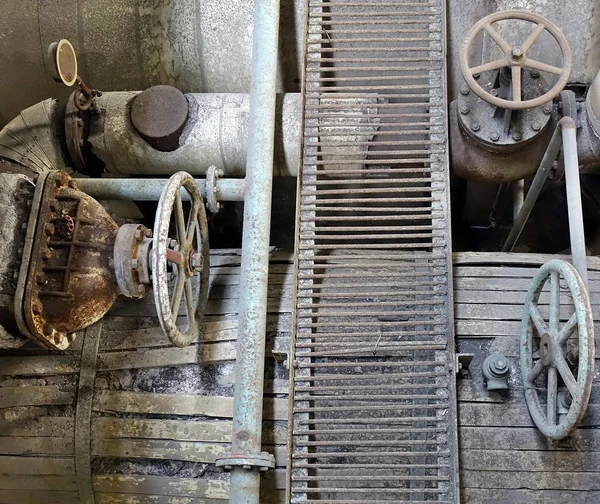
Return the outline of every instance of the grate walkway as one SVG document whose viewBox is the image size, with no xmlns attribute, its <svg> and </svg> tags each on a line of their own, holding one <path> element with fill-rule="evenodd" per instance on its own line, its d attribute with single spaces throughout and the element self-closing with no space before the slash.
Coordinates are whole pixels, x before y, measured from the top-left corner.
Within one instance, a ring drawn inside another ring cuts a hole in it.
<svg viewBox="0 0 600 504">
<path fill-rule="evenodd" d="M 295 323 L 292 353 L 288 488 L 290 502 L 342 503 L 419 502 L 458 502 L 456 412 L 449 220 L 449 189 L 446 132 L 445 59 L 445 6 L 443 1 L 341 0 L 308 0 L 304 87 L 304 142 L 297 216 Z"/>
</svg>

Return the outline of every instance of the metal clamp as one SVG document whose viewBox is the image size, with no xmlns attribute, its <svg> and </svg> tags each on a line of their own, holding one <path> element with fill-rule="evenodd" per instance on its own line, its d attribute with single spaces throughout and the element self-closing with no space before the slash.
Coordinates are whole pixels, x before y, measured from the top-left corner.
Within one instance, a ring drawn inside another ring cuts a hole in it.
<svg viewBox="0 0 600 504">
<path fill-rule="evenodd" d="M 237 466 L 247 470 L 257 469 L 261 472 L 265 472 L 275 467 L 275 457 L 267 452 L 263 452 L 254 455 L 250 454 L 244 454 L 236 455 L 230 454 L 216 459 L 216 466 L 228 471 Z"/>
<path fill-rule="evenodd" d="M 206 191 L 207 207 L 210 212 L 214 214 L 218 212 L 221 207 L 220 203 L 218 182 L 220 178 L 224 176 L 224 171 L 212 165 L 207 169 L 206 176 Z"/>
</svg>

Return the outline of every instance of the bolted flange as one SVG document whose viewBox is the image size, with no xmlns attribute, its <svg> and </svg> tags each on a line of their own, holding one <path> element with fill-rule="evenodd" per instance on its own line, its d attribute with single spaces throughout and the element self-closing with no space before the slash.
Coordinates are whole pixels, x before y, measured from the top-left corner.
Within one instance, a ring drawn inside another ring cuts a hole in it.
<svg viewBox="0 0 600 504">
<path fill-rule="evenodd" d="M 261 472 L 265 472 L 275 467 L 275 457 L 267 452 L 262 452 L 258 454 L 241 454 L 237 455 L 231 454 L 216 458 L 216 466 L 228 471 L 237 466 L 247 470 L 257 470 Z"/>
</svg>

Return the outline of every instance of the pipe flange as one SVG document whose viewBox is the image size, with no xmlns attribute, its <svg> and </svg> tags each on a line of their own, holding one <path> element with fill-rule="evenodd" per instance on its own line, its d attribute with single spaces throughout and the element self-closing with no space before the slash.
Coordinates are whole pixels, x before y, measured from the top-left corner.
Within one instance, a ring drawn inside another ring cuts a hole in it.
<svg viewBox="0 0 600 504">
<path fill-rule="evenodd" d="M 275 467 L 275 457 L 267 452 L 262 452 L 258 454 L 242 454 L 236 455 L 230 454 L 216 459 L 216 466 L 228 471 L 237 466 L 247 470 L 257 469 L 261 472 L 265 472 Z"/>
<path fill-rule="evenodd" d="M 150 251 L 152 244 L 152 231 L 144 226 L 137 224 L 125 224 L 118 229 L 113 250 L 113 267 L 120 293 L 128 297 L 135 298 L 142 298 L 148 293 L 151 281 L 150 274 Z"/>
<path fill-rule="evenodd" d="M 207 169 L 206 178 L 207 209 L 214 214 L 218 212 L 221 207 L 219 197 L 218 180 L 224 176 L 224 171 L 213 165 Z"/>
</svg>

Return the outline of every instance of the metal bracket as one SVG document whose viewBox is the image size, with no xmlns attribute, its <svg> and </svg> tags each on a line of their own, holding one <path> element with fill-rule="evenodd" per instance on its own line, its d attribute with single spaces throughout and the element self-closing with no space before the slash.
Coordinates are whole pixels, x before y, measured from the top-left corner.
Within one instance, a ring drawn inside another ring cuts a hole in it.
<svg viewBox="0 0 600 504">
<path fill-rule="evenodd" d="M 261 472 L 265 472 L 275 467 L 275 457 L 267 452 L 263 452 L 254 455 L 250 454 L 244 454 L 236 455 L 230 454 L 216 459 L 216 466 L 222 468 L 226 471 L 230 470 L 235 466 L 240 466 L 244 469 L 248 470 L 257 469 Z"/>
</svg>

